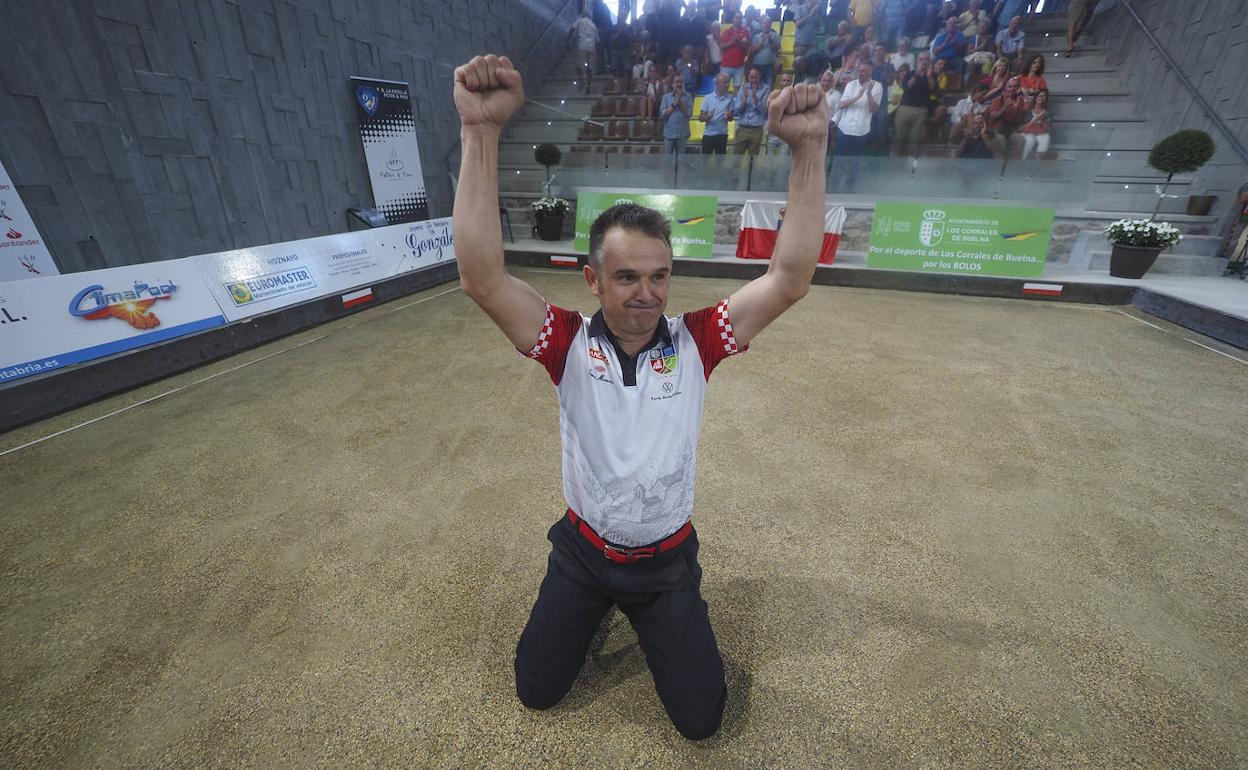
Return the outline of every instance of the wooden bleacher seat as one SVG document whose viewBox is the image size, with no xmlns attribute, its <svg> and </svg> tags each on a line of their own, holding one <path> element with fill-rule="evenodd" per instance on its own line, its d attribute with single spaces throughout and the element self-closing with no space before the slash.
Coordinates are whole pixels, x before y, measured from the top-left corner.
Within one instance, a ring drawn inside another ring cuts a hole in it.
<svg viewBox="0 0 1248 770">
<path fill-rule="evenodd" d="M 591 117 L 610 117 L 612 106 L 609 99 L 605 97 L 600 97 L 594 104 L 591 110 Z"/>
<path fill-rule="evenodd" d="M 608 129 L 607 138 L 613 141 L 627 141 L 631 139 L 631 125 L 632 121 L 616 119 L 611 121 Z"/>
<path fill-rule="evenodd" d="M 600 124 L 587 121 L 583 123 L 578 134 L 578 140 L 583 141 L 603 140 L 603 128 Z"/>
<path fill-rule="evenodd" d="M 654 125 L 652 120 L 641 119 L 636 122 L 633 133 L 633 139 L 640 141 L 654 141 L 655 136 Z"/>
</svg>

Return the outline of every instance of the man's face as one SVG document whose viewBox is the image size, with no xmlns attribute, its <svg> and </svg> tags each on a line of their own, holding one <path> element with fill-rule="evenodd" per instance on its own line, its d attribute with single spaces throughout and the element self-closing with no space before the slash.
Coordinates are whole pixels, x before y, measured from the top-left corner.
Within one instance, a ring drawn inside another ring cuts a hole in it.
<svg viewBox="0 0 1248 770">
<path fill-rule="evenodd" d="M 1018 29 L 1021 23 L 1020 17 L 1016 16 L 1010 19 L 1008 27 L 1011 33 L 1017 32 Z"/>
<path fill-rule="evenodd" d="M 920 53 L 915 64 L 919 70 L 925 70 L 930 67 L 930 54 L 925 51 Z"/>
<path fill-rule="evenodd" d="M 761 84 L 761 76 L 758 70 L 754 69 L 751 69 L 748 76 L 749 85 L 756 90 Z"/>
<path fill-rule="evenodd" d="M 824 93 L 832 90 L 834 83 L 834 75 L 829 71 L 825 70 L 821 75 L 819 80 L 819 84 Z"/>
<path fill-rule="evenodd" d="M 878 63 L 883 63 L 885 58 L 886 50 L 884 46 L 877 44 L 873 50 L 874 59 Z"/>
<path fill-rule="evenodd" d="M 903 55 L 908 53 L 908 41 L 904 38 L 900 38 L 898 45 L 898 52 Z"/>
<path fill-rule="evenodd" d="M 1005 89 L 1005 94 L 1009 97 L 1013 97 L 1017 95 L 1019 88 L 1019 80 L 1015 77 L 1007 81 Z"/>
<path fill-rule="evenodd" d="M 729 80 L 728 76 L 722 72 L 716 76 L 715 81 L 716 93 L 721 96 L 725 94 L 727 91 Z"/>
<path fill-rule="evenodd" d="M 872 72 L 872 68 L 869 62 L 864 62 L 859 64 L 858 71 L 860 81 L 864 83 L 870 79 Z"/>
<path fill-rule="evenodd" d="M 679 77 L 673 77 L 671 82 L 674 96 L 678 99 L 683 95 L 683 80 Z"/>
<path fill-rule="evenodd" d="M 681 54 L 683 59 L 687 61 L 692 58 L 692 47 L 687 45 L 682 48 Z"/>
<path fill-rule="evenodd" d="M 662 240 L 636 231 L 613 226 L 604 236 L 602 263 L 597 270 L 587 265 L 583 270 L 591 291 L 599 300 L 608 327 L 617 335 L 646 336 L 656 329 L 666 307 L 670 277 L 673 263 L 670 247 Z"/>
<path fill-rule="evenodd" d="M 946 22 L 946 30 L 949 34 L 953 34 L 956 30 L 957 26 L 957 18 L 949 17 Z"/>
<path fill-rule="evenodd" d="M 743 14 L 739 11 L 734 14 L 732 22 L 734 27 L 741 27 L 743 23 Z"/>
</svg>

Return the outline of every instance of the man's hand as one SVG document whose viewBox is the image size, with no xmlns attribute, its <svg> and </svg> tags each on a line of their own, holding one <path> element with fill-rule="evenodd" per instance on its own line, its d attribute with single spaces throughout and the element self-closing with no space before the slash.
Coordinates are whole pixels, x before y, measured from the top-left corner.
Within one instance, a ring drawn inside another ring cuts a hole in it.
<svg viewBox="0 0 1248 770">
<path fill-rule="evenodd" d="M 454 83 L 453 98 L 464 128 L 486 128 L 499 132 L 511 116 L 524 101 L 522 78 L 507 56 L 499 57 L 491 54 L 486 56 L 477 56 L 454 71 Z"/>
<path fill-rule="evenodd" d="M 798 84 L 784 89 L 771 95 L 768 102 L 767 131 L 783 141 L 796 152 L 801 148 L 809 146 L 826 147 L 828 128 L 828 113 L 823 91 L 815 84 Z"/>
</svg>

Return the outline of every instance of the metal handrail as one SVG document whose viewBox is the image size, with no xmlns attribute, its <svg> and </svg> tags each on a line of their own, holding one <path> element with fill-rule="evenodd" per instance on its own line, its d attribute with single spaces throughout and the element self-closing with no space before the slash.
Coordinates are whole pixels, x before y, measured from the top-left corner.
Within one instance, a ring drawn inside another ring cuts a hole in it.
<svg viewBox="0 0 1248 770">
<path fill-rule="evenodd" d="M 1248 165 L 1248 151 L 1200 92 L 1195 87 L 1170 54 L 1144 22 L 1134 8 L 1130 0 L 1120 0 L 1121 5 L 1125 8 L 1171 70 L 1204 111 L 1208 117 L 1224 136 L 1236 153 L 1244 163 Z"/>
</svg>

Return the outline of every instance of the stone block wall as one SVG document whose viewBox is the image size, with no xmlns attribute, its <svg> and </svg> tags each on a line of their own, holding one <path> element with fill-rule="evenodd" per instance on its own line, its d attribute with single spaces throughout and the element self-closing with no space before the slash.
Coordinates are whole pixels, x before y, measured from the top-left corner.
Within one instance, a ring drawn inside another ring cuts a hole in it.
<svg viewBox="0 0 1248 770">
<path fill-rule="evenodd" d="M 457 159 L 458 123 L 451 100 L 451 71 L 473 54 L 491 50 L 519 60 L 541 38 L 528 60 L 534 68 L 555 62 L 573 8 L 563 0 L 474 0 L 468 3 L 419 0 L 4 0 L 0 40 L 0 157 L 64 273 L 322 235 L 347 230 L 346 209 L 373 203 L 348 77 L 354 75 L 409 82 L 431 217 L 449 215 L 452 201 L 449 173 Z M 557 15 L 556 30 L 540 38 Z"/>
</svg>

